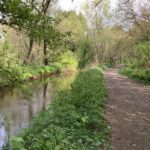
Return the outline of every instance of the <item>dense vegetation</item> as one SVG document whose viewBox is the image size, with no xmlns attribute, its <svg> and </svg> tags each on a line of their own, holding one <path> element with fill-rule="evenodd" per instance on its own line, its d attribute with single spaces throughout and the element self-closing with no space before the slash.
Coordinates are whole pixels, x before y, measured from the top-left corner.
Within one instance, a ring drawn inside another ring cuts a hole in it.
<svg viewBox="0 0 150 150">
<path fill-rule="evenodd" d="M 121 72 L 121 73 L 129 76 L 130 77 L 143 82 L 148 83 L 150 84 L 150 43 L 148 42 L 143 42 L 139 44 L 136 44 L 133 49 L 135 51 L 135 55 L 133 59 L 128 62 L 127 66 L 122 69 Z"/>
<path fill-rule="evenodd" d="M 0 57 L 2 62 L 9 59 L 9 64 L 26 65 L 48 65 L 56 62 L 60 60 L 65 64 L 69 57 L 73 58 L 69 64 L 73 63 L 76 67 L 83 68 L 88 65 L 105 63 L 111 66 L 118 64 L 124 64 L 129 67 L 127 68 L 121 73 L 129 74 L 134 77 L 135 76 L 144 80 L 149 80 L 147 76 L 149 76 L 149 63 L 150 57 L 146 54 L 150 52 L 149 46 L 150 34 L 149 30 L 150 26 L 150 22 L 149 3 L 145 0 L 142 2 L 130 0 L 129 1 L 123 0 L 119 1 L 114 8 L 110 7 L 112 2 L 108 0 L 104 1 L 95 0 L 90 2 L 86 2 L 82 8 L 82 13 L 77 14 L 75 11 L 63 11 L 56 7 L 58 2 L 57 0 L 49 0 L 37 2 L 36 0 L 32 1 L 23 1 L 19 0 L 15 1 L 9 0 L 6 1 L 2 0 L 0 6 L 1 14 L 0 22 L 2 26 L 6 41 L 3 48 L 0 45 Z M 129 69 L 134 75 L 124 72 Z M 6 28 L 6 26 L 11 27 L 11 31 Z M 15 39 L 11 38 L 12 34 Z M 137 59 L 142 56 L 141 60 Z M 11 51 L 7 51 L 10 47 Z M 146 61 L 148 63 L 143 65 Z M 2 65 L 4 69 L 6 66 Z M 17 42 L 17 41 L 19 42 L 19 47 Z M 6 57 L 3 58 L 4 54 Z"/>
<path fill-rule="evenodd" d="M 94 150 L 109 146 L 107 141 L 108 135 L 108 126 L 103 117 L 103 113 L 106 93 L 102 73 L 99 69 L 87 69 L 92 66 L 99 66 L 105 68 L 103 64 L 113 67 L 118 64 L 122 66 L 121 73 L 135 79 L 150 83 L 150 8 L 149 1 L 145 0 L 141 2 L 136 0 L 120 0 L 115 4 L 109 0 L 95 0 L 85 2 L 80 11 L 71 10 L 69 11 L 64 11 L 58 7 L 59 0 L 1 0 L 0 5 L 0 87 L 6 86 L 10 86 L 27 81 L 37 79 L 65 70 L 80 70 L 74 82 L 69 90 L 59 92 L 47 111 L 41 113 L 32 121 L 29 127 L 21 137 L 12 139 L 12 143 L 15 150 L 28 150 L 53 149 L 51 150 L 68 149 Z M 2 32 L 3 38 L 1 36 Z"/>
<path fill-rule="evenodd" d="M 18 83 L 24 83 L 22 82 L 38 79 L 48 76 L 49 76 L 54 73 L 57 73 L 61 71 L 60 65 L 54 64 L 53 65 L 47 66 L 41 66 L 39 67 L 35 66 L 37 67 L 31 66 L 32 67 L 28 66 L 29 67 L 23 66 L 17 66 L 13 68 L 6 68 L 0 69 L 0 87 L 3 86 L 11 86 Z"/>
<path fill-rule="evenodd" d="M 13 148 L 16 150 L 24 149 L 33 150 L 41 149 L 42 150 L 46 150 L 63 149 L 68 150 L 72 149 L 77 150 L 98 150 L 108 146 L 108 138 L 109 128 L 103 116 L 106 96 L 106 91 L 105 89 L 103 75 L 101 69 L 95 68 L 82 71 L 78 74 L 74 82 L 69 90 L 60 91 L 54 99 L 52 103 L 49 107 L 47 111 L 40 113 L 31 123 L 29 127 L 21 137 L 12 139 Z"/>
<path fill-rule="evenodd" d="M 69 50 L 65 50 L 61 53 L 57 54 L 57 58 L 54 54 L 53 57 L 53 61 L 50 62 L 48 66 L 47 64 L 46 66 L 40 62 L 41 58 L 41 57 L 33 63 L 28 65 L 22 64 L 20 57 L 23 57 L 21 56 L 17 56 L 20 54 L 15 50 L 11 49 L 11 45 L 6 41 L 4 44 L 3 42 L 0 51 L 0 87 L 7 86 L 11 86 L 17 83 L 22 83 L 26 81 L 42 78 L 42 77 L 47 76 L 53 73 L 57 73 L 62 71 L 65 67 L 67 69 L 71 68 L 73 69 L 77 68 L 78 64 L 76 56 L 70 51 Z M 38 60 L 38 64 L 37 62 Z"/>
</svg>

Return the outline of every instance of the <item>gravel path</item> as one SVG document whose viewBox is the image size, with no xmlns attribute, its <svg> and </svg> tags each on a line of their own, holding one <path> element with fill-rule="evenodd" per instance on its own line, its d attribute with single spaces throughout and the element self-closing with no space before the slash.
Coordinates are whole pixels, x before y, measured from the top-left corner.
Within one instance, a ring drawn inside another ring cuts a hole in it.
<svg viewBox="0 0 150 150">
<path fill-rule="evenodd" d="M 106 112 L 106 117 L 111 126 L 112 130 L 110 138 L 110 141 L 113 147 L 113 150 L 150 150 L 150 86 L 145 86 L 147 85 L 140 84 L 126 77 L 119 75 L 118 70 L 119 69 L 109 69 L 105 71 L 105 78 L 107 83 L 108 91 L 108 100 Z"/>
</svg>

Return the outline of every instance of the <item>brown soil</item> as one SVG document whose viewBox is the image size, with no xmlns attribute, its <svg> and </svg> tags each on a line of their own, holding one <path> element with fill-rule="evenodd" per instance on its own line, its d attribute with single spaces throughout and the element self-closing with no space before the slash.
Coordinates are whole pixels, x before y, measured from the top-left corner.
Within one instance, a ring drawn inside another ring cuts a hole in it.
<svg viewBox="0 0 150 150">
<path fill-rule="evenodd" d="M 109 69 L 105 71 L 105 78 L 107 83 L 108 91 L 108 100 L 106 112 L 106 117 L 108 121 L 110 124 L 112 130 L 110 138 L 110 141 L 113 147 L 112 149 L 115 150 L 150 150 L 150 86 L 147 86 L 136 82 L 126 77 L 119 75 L 118 70 L 119 69 Z"/>
</svg>

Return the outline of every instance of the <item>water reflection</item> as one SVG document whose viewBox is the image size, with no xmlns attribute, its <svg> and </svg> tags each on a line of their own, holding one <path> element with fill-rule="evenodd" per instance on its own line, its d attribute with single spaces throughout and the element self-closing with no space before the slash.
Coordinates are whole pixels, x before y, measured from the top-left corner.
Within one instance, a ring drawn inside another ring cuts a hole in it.
<svg viewBox="0 0 150 150">
<path fill-rule="evenodd" d="M 46 102 L 46 96 L 48 85 L 48 83 L 45 83 L 43 86 L 43 110 L 47 109 L 46 108 L 46 104 L 47 100 Z"/>
<path fill-rule="evenodd" d="M 6 140 L 7 142 L 8 137 L 7 136 L 7 132 L 5 128 L 5 126 L 3 122 L 1 122 L 0 125 L 0 150 L 2 148 L 5 142 Z"/>
<path fill-rule="evenodd" d="M 0 89 L 0 150 L 1 150 L 4 145 L 5 145 L 6 141 L 9 141 L 10 137 L 19 133 L 22 128 L 26 128 L 28 125 L 30 119 L 34 116 L 40 111 L 47 109 L 48 105 L 51 101 L 55 93 L 59 90 L 68 87 L 73 80 L 75 76 L 67 77 L 62 76 L 58 77 L 54 77 L 49 79 L 47 79 L 40 81 L 34 81 L 34 82 L 23 85 L 16 88 L 8 88 Z"/>
</svg>

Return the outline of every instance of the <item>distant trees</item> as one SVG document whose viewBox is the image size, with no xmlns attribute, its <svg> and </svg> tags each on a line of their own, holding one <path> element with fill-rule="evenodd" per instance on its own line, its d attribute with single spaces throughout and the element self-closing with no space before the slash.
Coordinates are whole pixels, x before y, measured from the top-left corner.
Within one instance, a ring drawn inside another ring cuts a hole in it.
<svg viewBox="0 0 150 150">
<path fill-rule="evenodd" d="M 87 23 L 86 19 L 81 13 L 77 15 L 75 11 L 71 11 L 67 12 L 63 11 L 59 11 L 56 18 L 61 21 L 57 25 L 57 29 L 61 31 L 63 33 L 67 33 L 68 35 L 65 39 L 65 44 L 69 46 L 70 47 L 72 51 L 76 51 L 77 49 L 78 43 L 79 45 L 80 40 L 81 40 L 87 35 L 85 35 L 87 31 Z"/>
<path fill-rule="evenodd" d="M 84 5 L 83 10 L 83 14 L 81 13 L 77 15 L 75 11 L 65 12 L 59 10 L 54 14 L 52 7 L 56 5 L 57 0 L 28 0 L 24 1 L 20 0 L 2 0 L 0 4 L 1 15 L 0 19 L 0 23 L 10 26 L 21 33 L 24 33 L 28 37 L 29 43 L 25 45 L 27 45 L 28 50 L 25 57 L 24 62 L 26 64 L 30 64 L 32 61 L 32 56 L 34 45 L 38 45 L 42 53 L 40 53 L 44 65 L 48 65 L 49 61 L 53 62 L 58 55 L 62 52 L 62 53 L 67 49 L 69 49 L 77 54 L 81 66 L 85 66 L 86 62 L 91 63 L 107 63 L 112 64 L 125 62 L 129 59 L 131 59 L 136 55 L 134 50 L 135 45 L 144 42 L 150 41 L 150 4 L 145 2 L 148 0 L 141 2 L 130 0 L 120 0 L 117 5 L 116 12 L 112 12 L 109 0 L 90 0 Z"/>
<path fill-rule="evenodd" d="M 89 64 L 91 60 L 93 55 L 92 52 L 91 42 L 89 38 L 88 40 L 88 35 L 87 31 L 88 31 L 87 21 L 85 17 L 81 13 L 77 15 L 76 12 L 72 11 L 66 12 L 59 11 L 61 12 L 58 12 L 57 17 L 60 21 L 61 20 L 59 24 L 57 26 L 57 30 L 58 28 L 61 32 L 69 34 L 68 35 L 68 36 L 64 38 L 64 42 L 68 50 L 69 48 L 76 56 L 79 62 L 79 68 L 83 68 L 88 64 Z"/>
<path fill-rule="evenodd" d="M 111 32 L 110 29 L 112 27 L 109 27 L 108 20 L 110 19 L 111 15 L 109 7 L 110 3 L 108 0 L 105 1 L 101 0 L 97 0 L 93 1 L 90 1 L 85 5 L 84 9 L 86 17 L 89 23 L 89 29 L 88 33 L 90 38 L 91 39 L 93 44 L 92 48 L 94 55 L 94 63 L 101 63 L 105 62 L 106 58 L 106 55 L 108 51 L 108 46 L 110 49 L 110 43 L 112 43 L 108 41 L 110 40 L 109 32 Z"/>
<path fill-rule="evenodd" d="M 139 40 L 148 41 L 150 40 L 150 10 L 150 5 L 149 1 L 146 0 L 142 2 L 131 0 L 121 0 L 119 2 L 118 9 L 120 18 L 121 16 L 121 21 L 129 28 L 129 32 L 130 36 L 135 37 Z"/>
<path fill-rule="evenodd" d="M 113 64 L 120 63 L 125 63 L 132 68 L 141 68 L 147 70 L 150 65 L 150 56 L 147 54 L 150 53 L 149 45 L 150 37 L 150 7 L 150 3 L 146 3 L 146 0 L 141 2 L 140 1 L 130 0 L 121 0 L 120 2 L 119 0 L 116 10 L 116 14 L 114 14 L 116 22 L 113 22 L 113 26 L 110 26 L 111 30 L 107 30 L 107 33 L 106 38 L 109 39 L 110 32 L 111 34 L 111 41 L 113 41 L 113 44 L 109 47 L 108 52 L 106 55 L 107 57 L 107 61 L 110 60 L 109 62 L 113 62 Z M 107 44 L 108 46 L 108 42 L 106 42 Z"/>
<path fill-rule="evenodd" d="M 111 64 L 127 62 L 129 60 L 133 59 L 136 55 L 137 51 L 134 50 L 137 44 L 140 43 L 145 43 L 146 41 L 150 41 L 150 7 L 150 3 L 146 0 L 142 1 L 142 2 L 134 0 L 122 0 L 118 1 L 118 4 L 116 4 L 115 13 L 111 11 L 110 2 L 110 1 L 97 0 L 95 1 L 91 1 L 87 4 L 86 8 L 87 14 L 86 12 L 87 18 L 90 18 L 90 36 L 93 41 L 93 49 L 95 49 L 95 55 L 96 55 L 95 59 L 97 59 L 99 63 L 107 63 Z M 144 56 L 144 52 L 143 50 L 143 54 Z"/>
</svg>

